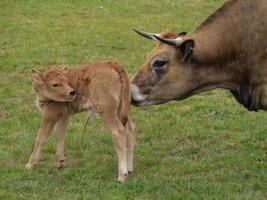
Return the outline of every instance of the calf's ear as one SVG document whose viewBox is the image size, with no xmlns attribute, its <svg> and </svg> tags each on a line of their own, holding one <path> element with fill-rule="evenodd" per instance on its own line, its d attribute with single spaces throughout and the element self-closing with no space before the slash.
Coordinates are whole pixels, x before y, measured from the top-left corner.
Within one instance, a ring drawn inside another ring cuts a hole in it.
<svg viewBox="0 0 267 200">
<path fill-rule="evenodd" d="M 63 74 L 67 74 L 68 72 L 68 67 L 63 67 L 62 70 Z"/>
<path fill-rule="evenodd" d="M 32 74 L 32 75 L 36 80 L 41 81 L 42 81 L 42 74 L 35 69 L 33 69 L 31 70 Z"/>
</svg>

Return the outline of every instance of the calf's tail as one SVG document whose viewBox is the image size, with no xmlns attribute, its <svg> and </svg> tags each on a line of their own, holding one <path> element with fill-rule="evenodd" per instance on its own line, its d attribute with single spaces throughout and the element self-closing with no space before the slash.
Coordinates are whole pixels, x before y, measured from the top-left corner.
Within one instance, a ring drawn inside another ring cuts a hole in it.
<svg viewBox="0 0 267 200">
<path fill-rule="evenodd" d="M 126 126 L 127 121 L 129 120 L 130 102 L 130 84 L 127 73 L 126 72 L 122 67 L 118 66 L 116 66 L 116 71 L 118 72 L 121 84 L 121 95 L 120 100 L 119 111 L 118 115 L 120 119 L 124 126 Z"/>
</svg>

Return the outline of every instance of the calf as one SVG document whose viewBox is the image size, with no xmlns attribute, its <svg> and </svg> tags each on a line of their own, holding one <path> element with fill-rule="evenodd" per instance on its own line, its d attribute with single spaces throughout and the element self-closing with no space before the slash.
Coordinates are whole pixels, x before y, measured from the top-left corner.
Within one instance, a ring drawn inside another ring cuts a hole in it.
<svg viewBox="0 0 267 200">
<path fill-rule="evenodd" d="M 134 125 L 129 116 L 130 104 L 129 82 L 127 74 L 121 66 L 115 63 L 109 62 L 97 62 L 73 68 L 59 67 L 57 66 L 51 67 L 43 73 L 41 73 L 33 69 L 32 76 L 34 77 L 33 88 L 37 95 L 37 105 L 42 114 L 42 121 L 35 142 L 35 146 L 28 163 L 26 166 L 27 169 L 32 169 L 39 159 L 42 146 L 52 131 L 55 126 L 56 136 L 56 143 L 57 147 L 56 154 L 56 167 L 60 167 L 64 166 L 65 157 L 64 156 L 64 136 L 67 126 L 69 117 L 76 113 L 87 111 L 90 116 L 97 112 L 101 116 L 107 129 L 111 132 L 118 158 L 118 181 L 123 182 L 128 174 L 133 171 L 133 163 L 134 143 L 135 139 L 134 132 Z"/>
</svg>

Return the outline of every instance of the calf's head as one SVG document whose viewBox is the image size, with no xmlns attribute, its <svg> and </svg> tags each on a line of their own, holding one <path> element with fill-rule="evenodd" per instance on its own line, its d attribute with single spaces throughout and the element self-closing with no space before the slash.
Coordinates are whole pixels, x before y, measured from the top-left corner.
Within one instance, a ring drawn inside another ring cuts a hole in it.
<svg viewBox="0 0 267 200">
<path fill-rule="evenodd" d="M 75 90 L 69 85 L 67 77 L 64 75 L 67 73 L 67 69 L 65 68 L 56 67 L 52 67 L 45 71 L 45 72 L 41 73 L 34 69 L 32 69 L 32 76 L 34 77 L 33 88 L 36 93 L 40 96 L 47 99 L 59 102 L 70 102 L 74 100 L 76 96 Z"/>
<path fill-rule="evenodd" d="M 178 34 L 171 32 L 167 32 L 159 34 L 153 34 L 135 30 L 139 34 L 146 38 L 158 41 L 157 45 L 147 57 L 146 61 L 136 73 L 132 79 L 131 86 L 131 90 L 132 104 L 138 106 L 142 106 L 156 104 L 160 104 L 172 100 L 187 98 L 193 92 L 194 86 L 192 62 L 192 57 L 194 44 L 194 40 L 186 39 L 185 32 Z"/>
</svg>

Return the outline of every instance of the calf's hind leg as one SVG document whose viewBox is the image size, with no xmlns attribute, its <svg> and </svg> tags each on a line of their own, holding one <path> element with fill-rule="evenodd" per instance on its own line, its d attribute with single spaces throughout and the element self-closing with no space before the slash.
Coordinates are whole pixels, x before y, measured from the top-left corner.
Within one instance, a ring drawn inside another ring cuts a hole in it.
<svg viewBox="0 0 267 200">
<path fill-rule="evenodd" d="M 127 152 L 126 145 L 126 132 L 125 128 L 119 119 L 116 111 L 112 112 L 108 111 L 104 111 L 103 113 L 100 113 L 101 117 L 102 117 L 107 128 L 112 134 L 112 137 L 115 148 L 117 153 L 118 159 L 118 179 L 116 179 L 120 182 L 123 182 L 128 173 L 127 165 L 127 161 L 126 150 Z"/>
<path fill-rule="evenodd" d="M 127 165 L 128 173 L 134 172 L 133 171 L 133 166 L 134 152 L 135 138 L 135 134 L 134 132 L 135 126 L 129 116 L 127 123 L 126 124 L 126 138 L 127 144 Z"/>
</svg>

